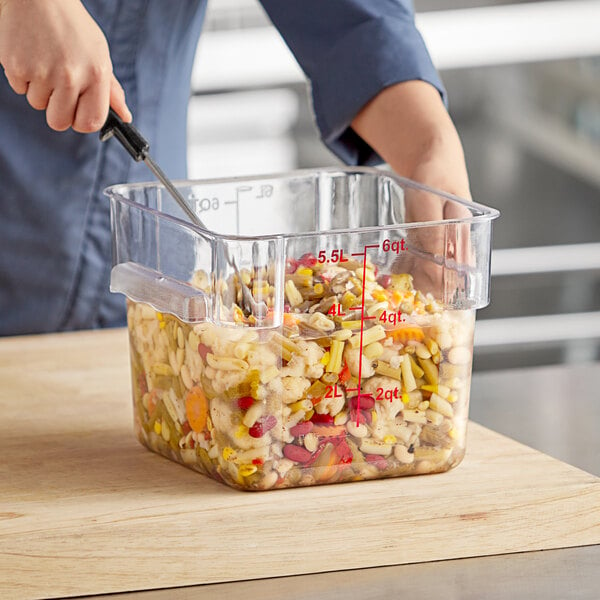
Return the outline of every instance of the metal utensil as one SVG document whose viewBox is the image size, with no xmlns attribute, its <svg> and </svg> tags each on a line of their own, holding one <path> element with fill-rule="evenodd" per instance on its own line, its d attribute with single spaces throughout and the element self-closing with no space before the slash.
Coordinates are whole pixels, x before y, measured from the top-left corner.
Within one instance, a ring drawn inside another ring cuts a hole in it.
<svg viewBox="0 0 600 600">
<path fill-rule="evenodd" d="M 106 121 L 100 131 L 100 140 L 104 142 L 114 136 L 122 145 L 136 162 L 144 161 L 145 163 L 174 199 L 192 223 L 206 230 L 207 228 L 195 212 L 191 210 L 185 199 L 158 165 L 151 157 L 149 153 L 149 143 L 132 124 L 124 123 L 111 107 Z M 229 255 L 227 248 L 225 248 L 226 259 L 233 268 L 241 287 L 242 295 L 242 307 L 246 313 L 252 314 L 259 320 L 264 318 L 267 313 L 267 305 L 263 302 L 257 302 L 254 298 L 251 291 L 244 283 L 234 258 Z"/>
</svg>

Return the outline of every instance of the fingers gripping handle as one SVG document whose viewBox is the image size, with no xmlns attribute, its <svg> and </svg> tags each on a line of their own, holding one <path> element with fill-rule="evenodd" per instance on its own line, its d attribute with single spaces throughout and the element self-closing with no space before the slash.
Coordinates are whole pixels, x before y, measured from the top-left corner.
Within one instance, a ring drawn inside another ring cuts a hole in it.
<svg viewBox="0 0 600 600">
<path fill-rule="evenodd" d="M 149 144 L 134 126 L 123 122 L 119 116 L 111 108 L 106 121 L 100 131 L 100 140 L 104 142 L 114 135 L 136 162 L 145 160 L 148 154 L 149 148 Z"/>
</svg>

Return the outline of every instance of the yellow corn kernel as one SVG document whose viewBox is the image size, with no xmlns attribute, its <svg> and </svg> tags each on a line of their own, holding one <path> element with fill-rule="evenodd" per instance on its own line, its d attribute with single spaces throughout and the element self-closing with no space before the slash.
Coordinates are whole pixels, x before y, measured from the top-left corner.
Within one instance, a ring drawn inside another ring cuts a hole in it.
<svg viewBox="0 0 600 600">
<path fill-rule="evenodd" d="M 457 439 L 458 435 L 458 434 L 455 428 L 453 428 L 448 432 L 448 436 L 452 439 Z"/>
<path fill-rule="evenodd" d="M 449 393 L 446 399 L 448 402 L 452 403 L 456 402 L 457 398 L 457 395 L 454 393 Z"/>
<path fill-rule="evenodd" d="M 240 466 L 238 472 L 239 470 L 239 475 L 243 476 L 241 477 L 246 477 L 253 474 L 258 470 L 257 466 L 253 464 L 246 464 Z"/>
<path fill-rule="evenodd" d="M 403 404 L 408 405 L 410 401 L 410 398 L 407 392 L 403 392 L 402 395 L 402 400 Z"/>
<path fill-rule="evenodd" d="M 319 283 L 318 283 L 314 285 L 313 291 L 314 295 L 318 296 L 322 296 L 324 293 L 324 288 L 323 284 Z"/>
<path fill-rule="evenodd" d="M 338 373 L 341 371 L 343 350 L 344 348 L 344 342 L 337 340 L 332 340 L 330 351 L 330 356 L 329 361 L 326 367 L 326 371 L 332 373 Z"/>
<path fill-rule="evenodd" d="M 355 296 L 352 292 L 348 291 L 346 291 L 343 295 L 341 299 L 341 303 L 344 310 L 345 310 L 354 305 L 357 300 L 357 296 Z"/>
<path fill-rule="evenodd" d="M 313 271 L 311 268 L 307 267 L 301 267 L 297 269 L 295 273 L 298 275 L 305 276 L 311 276 L 313 275 Z"/>
<path fill-rule="evenodd" d="M 161 435 L 161 433 L 162 429 L 160 421 L 156 420 L 154 424 L 154 431 L 157 435 Z"/>
<path fill-rule="evenodd" d="M 398 306 L 403 299 L 403 297 L 404 297 L 402 293 L 396 290 L 395 289 L 392 293 L 391 297 L 391 301 L 394 305 Z"/>
<path fill-rule="evenodd" d="M 397 438 L 393 435 L 386 435 L 383 439 L 384 443 L 387 444 L 394 444 L 397 442 Z"/>
<path fill-rule="evenodd" d="M 372 423 L 374 424 L 377 422 L 378 418 L 378 417 L 377 413 L 375 409 L 372 409 L 371 413 L 372 419 Z"/>
<path fill-rule="evenodd" d="M 159 321 L 163 321 L 164 319 L 164 315 L 160 312 L 156 312 L 156 317 Z"/>
<path fill-rule="evenodd" d="M 371 360 L 378 358 L 383 354 L 384 350 L 383 345 L 379 342 L 374 342 L 363 348 L 365 349 L 363 351 L 364 356 Z"/>
<path fill-rule="evenodd" d="M 248 429 L 245 425 L 241 424 L 240 424 L 236 430 L 234 436 L 239 439 L 248 435 Z"/>
<path fill-rule="evenodd" d="M 320 361 L 323 365 L 327 365 L 330 359 L 330 352 L 328 351 L 324 353 L 324 354 Z"/>
<path fill-rule="evenodd" d="M 387 301 L 388 297 L 386 293 L 382 290 L 373 290 L 372 295 L 373 299 L 379 302 Z"/>
<path fill-rule="evenodd" d="M 227 445 L 224 449 L 223 447 L 222 455 L 225 460 L 232 460 L 235 455 L 235 453 L 234 449 L 228 446 Z"/>
</svg>

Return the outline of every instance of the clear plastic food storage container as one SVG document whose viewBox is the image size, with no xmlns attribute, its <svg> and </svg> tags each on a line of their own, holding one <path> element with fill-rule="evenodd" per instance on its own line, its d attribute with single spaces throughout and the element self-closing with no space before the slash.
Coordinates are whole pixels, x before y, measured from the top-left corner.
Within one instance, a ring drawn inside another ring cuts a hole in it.
<svg viewBox="0 0 600 600">
<path fill-rule="evenodd" d="M 440 193 L 378 169 L 357 168 L 308 171 L 262 177 L 179 182 L 178 188 L 209 230 L 192 225 L 161 185 L 149 184 L 119 185 L 107 189 L 111 202 L 114 249 L 111 289 L 127 296 L 136 435 L 147 448 L 236 488 L 258 490 L 440 472 L 457 465 L 464 455 L 471 371 L 475 309 L 487 305 L 492 221 L 499 212 Z"/>
</svg>

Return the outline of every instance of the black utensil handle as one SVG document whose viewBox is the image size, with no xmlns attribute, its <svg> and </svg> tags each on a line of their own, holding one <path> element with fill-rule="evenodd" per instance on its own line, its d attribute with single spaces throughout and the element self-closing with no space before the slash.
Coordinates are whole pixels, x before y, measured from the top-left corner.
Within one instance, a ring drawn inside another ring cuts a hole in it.
<svg viewBox="0 0 600 600">
<path fill-rule="evenodd" d="M 104 142 L 114 135 L 136 162 L 140 162 L 148 156 L 149 144 L 134 126 L 123 122 L 119 116 L 111 108 L 106 121 L 100 131 L 100 140 Z"/>
</svg>

